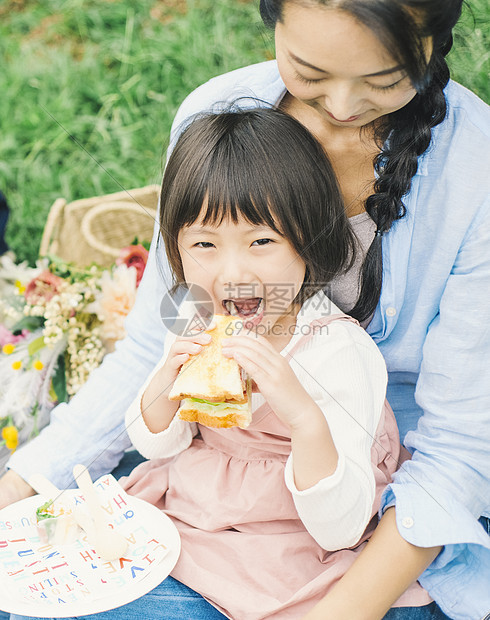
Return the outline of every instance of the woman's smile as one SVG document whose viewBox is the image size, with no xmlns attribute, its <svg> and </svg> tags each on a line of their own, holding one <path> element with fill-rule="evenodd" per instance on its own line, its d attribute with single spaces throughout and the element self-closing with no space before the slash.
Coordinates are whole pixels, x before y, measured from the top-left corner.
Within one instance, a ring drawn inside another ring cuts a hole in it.
<svg viewBox="0 0 490 620">
<path fill-rule="evenodd" d="M 343 123 L 352 122 L 356 120 L 361 116 L 360 114 L 352 116 L 346 119 L 337 119 L 334 115 L 327 111 L 327 114 L 333 119 L 338 122 Z"/>
</svg>

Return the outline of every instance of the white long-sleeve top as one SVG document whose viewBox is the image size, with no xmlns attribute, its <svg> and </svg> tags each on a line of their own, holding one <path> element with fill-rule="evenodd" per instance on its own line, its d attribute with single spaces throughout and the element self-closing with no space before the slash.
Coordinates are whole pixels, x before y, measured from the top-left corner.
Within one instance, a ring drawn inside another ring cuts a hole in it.
<svg viewBox="0 0 490 620">
<path fill-rule="evenodd" d="M 312 330 L 311 321 L 324 316 L 326 307 L 333 314 L 341 313 L 321 291 L 305 304 L 298 315 L 295 333 L 281 354 L 286 355 L 303 340 L 290 359 L 290 364 L 299 380 L 323 412 L 328 423 L 339 457 L 336 471 L 307 490 L 300 491 L 295 487 L 292 454 L 288 458 L 285 469 L 285 482 L 292 495 L 298 514 L 306 528 L 320 546 L 327 550 L 335 550 L 352 546 L 358 541 L 378 507 L 373 505 L 375 494 L 375 482 L 371 457 L 371 449 L 383 409 L 387 382 L 387 374 L 384 361 L 375 344 L 363 329 L 352 322 L 337 320 L 317 329 L 312 338 L 303 337 Z M 140 453 L 147 458 L 171 457 L 188 448 L 198 430 L 198 424 L 185 422 L 175 416 L 167 429 L 159 433 L 152 433 L 147 427 L 141 414 L 141 399 L 151 380 L 164 363 L 175 335 L 169 333 L 166 340 L 164 354 L 126 412 L 126 424 L 129 436 Z M 265 402 L 261 394 L 252 394 L 252 410 L 256 411 Z"/>
</svg>

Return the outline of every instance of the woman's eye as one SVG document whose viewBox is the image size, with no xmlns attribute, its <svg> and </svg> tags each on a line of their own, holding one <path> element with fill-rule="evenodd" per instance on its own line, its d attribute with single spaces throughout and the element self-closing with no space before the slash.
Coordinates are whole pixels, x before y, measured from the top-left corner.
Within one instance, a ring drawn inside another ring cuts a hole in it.
<svg viewBox="0 0 490 620">
<path fill-rule="evenodd" d="M 215 247 L 213 246 L 215 245 L 210 242 L 198 242 L 194 244 L 195 247 L 204 248 L 208 248 Z"/>
<path fill-rule="evenodd" d="M 368 83 L 368 85 L 372 90 L 384 92 L 388 91 L 395 88 L 397 86 L 408 76 L 404 76 L 392 84 L 385 86 L 379 86 Z"/>
<path fill-rule="evenodd" d="M 268 238 L 263 238 L 255 241 L 251 244 L 254 245 L 260 246 L 267 245 L 273 243 L 273 240 Z"/>
<path fill-rule="evenodd" d="M 308 85 L 314 84 L 323 81 L 320 79 L 312 79 L 306 78 L 297 72 L 295 72 L 296 76 L 296 79 L 301 82 Z"/>
</svg>

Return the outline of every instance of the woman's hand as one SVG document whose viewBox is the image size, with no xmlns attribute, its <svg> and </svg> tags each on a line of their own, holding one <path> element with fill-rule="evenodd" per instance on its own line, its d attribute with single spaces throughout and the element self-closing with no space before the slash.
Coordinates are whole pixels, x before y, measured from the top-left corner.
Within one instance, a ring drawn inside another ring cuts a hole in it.
<svg viewBox="0 0 490 620">
<path fill-rule="evenodd" d="M 20 500 L 35 494 L 35 492 L 30 485 L 25 482 L 14 470 L 8 470 L 0 479 L 0 509 L 4 508 L 9 505 Z"/>
<path fill-rule="evenodd" d="M 281 421 L 292 429 L 301 428 L 305 423 L 316 417 L 319 421 L 324 419 L 322 412 L 308 393 L 303 387 L 285 357 L 280 354 L 263 336 L 251 332 L 247 335 L 238 335 L 222 340 L 222 352 L 225 357 L 232 357 L 246 371 L 256 384 L 258 389 Z"/>
<path fill-rule="evenodd" d="M 280 420 L 291 428 L 291 448 L 293 460 L 293 471 L 296 488 L 301 491 L 310 488 L 324 478 L 333 474 L 337 468 L 338 456 L 324 413 L 303 387 L 286 359 L 262 336 L 253 334 L 245 336 L 234 336 L 223 341 L 222 346 L 223 355 L 234 358 L 256 383 L 259 390 Z"/>
<path fill-rule="evenodd" d="M 169 401 L 168 396 L 175 380 L 182 366 L 191 356 L 199 353 L 211 340 L 211 336 L 205 332 L 200 333 L 186 337 L 177 337 L 170 349 L 166 361 L 153 378 L 144 393 L 141 402 L 141 412 L 146 425 L 151 432 L 158 433 L 168 428 L 179 407 L 178 401 Z"/>
</svg>

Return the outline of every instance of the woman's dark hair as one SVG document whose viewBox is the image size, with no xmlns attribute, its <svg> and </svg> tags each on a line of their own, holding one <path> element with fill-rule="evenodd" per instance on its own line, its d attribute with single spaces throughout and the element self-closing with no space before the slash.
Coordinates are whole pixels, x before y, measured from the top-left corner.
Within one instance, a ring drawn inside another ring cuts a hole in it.
<svg viewBox="0 0 490 620">
<path fill-rule="evenodd" d="M 300 303 L 326 285 L 333 277 L 349 267 L 354 255 L 354 238 L 349 226 L 334 172 L 322 147 L 310 133 L 295 119 L 275 109 L 258 108 L 250 110 L 233 111 L 202 115 L 194 119 L 181 135 L 167 163 L 162 185 L 160 212 L 160 230 L 176 283 L 184 283 L 184 278 L 178 242 L 178 234 L 182 228 L 202 218 L 203 223 L 218 224 L 228 216 L 235 223 L 240 215 L 253 224 L 265 224 L 286 237 L 306 264 L 305 280 L 297 298 Z"/>
<path fill-rule="evenodd" d="M 346 12 L 371 30 L 399 64 L 403 66 L 418 94 L 403 108 L 390 114 L 375 126 L 375 138 L 381 150 L 373 162 L 378 177 L 374 185 L 375 193 L 368 197 L 365 203 L 365 209 L 376 224 L 377 232 L 368 251 L 361 270 L 361 287 L 358 301 L 349 314 L 360 320 L 368 319 L 378 304 L 382 283 L 382 235 L 390 230 L 392 222 L 405 216 L 403 198 L 410 190 L 412 179 L 417 170 L 417 158 L 428 149 L 431 139 L 431 129 L 443 121 L 446 114 L 446 103 L 443 90 L 449 79 L 449 71 L 445 58 L 452 46 L 452 30 L 460 16 L 463 0 L 260 0 L 261 15 L 266 26 L 273 27 L 282 20 L 284 6 L 289 2 L 306 6 L 319 5 Z M 433 50 L 430 60 L 426 60 L 424 42 L 425 37 L 432 37 Z"/>
</svg>

